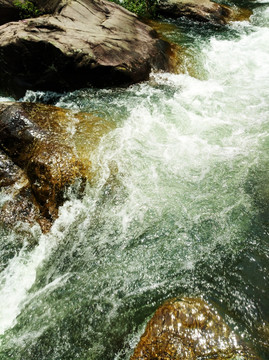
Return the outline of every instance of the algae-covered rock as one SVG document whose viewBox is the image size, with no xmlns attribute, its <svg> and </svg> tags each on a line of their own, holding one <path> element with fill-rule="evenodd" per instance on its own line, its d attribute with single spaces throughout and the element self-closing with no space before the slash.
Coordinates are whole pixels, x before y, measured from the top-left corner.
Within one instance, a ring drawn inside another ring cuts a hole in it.
<svg viewBox="0 0 269 360">
<path fill-rule="evenodd" d="M 181 298 L 168 301 L 156 311 L 154 315 L 147 325 L 146 329 L 130 360 L 140 360 L 153 359 L 166 360 L 170 359 L 177 360 L 216 359 L 220 360 L 225 359 L 243 360 L 258 359 L 239 341 L 237 337 L 229 328 L 222 319 L 206 302 L 201 299 L 195 298 Z"/>
</svg>

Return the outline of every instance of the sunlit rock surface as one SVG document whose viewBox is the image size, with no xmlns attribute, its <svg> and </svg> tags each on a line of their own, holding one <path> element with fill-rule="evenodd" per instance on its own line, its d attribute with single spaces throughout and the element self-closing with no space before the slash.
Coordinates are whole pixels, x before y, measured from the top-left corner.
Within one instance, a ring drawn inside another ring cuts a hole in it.
<svg viewBox="0 0 269 360">
<path fill-rule="evenodd" d="M 101 87 L 126 85 L 147 79 L 152 70 L 169 70 L 169 44 L 158 37 L 151 27 L 139 21 L 138 17 L 114 3 L 103 0 L 80 0 L 76 1 L 61 2 L 53 14 L 6 24 L 0 27 L 0 66 L 1 70 L 0 89 L 16 97 L 22 97 L 26 90 L 43 90 L 66 91 L 91 86 Z"/>
<path fill-rule="evenodd" d="M 89 152 L 94 149 L 103 134 L 111 129 L 112 125 L 105 121 L 89 114 L 81 113 L 76 114 L 53 106 L 28 103 L 16 103 L 11 105 L 2 104 L 0 108 L 0 147 L 3 151 L 0 164 L 0 187 L 6 187 L 6 193 L 11 196 L 12 201 L 8 202 L 3 209 L 2 217 L 7 224 L 17 219 L 26 220 L 29 214 L 29 222 L 37 217 L 33 213 L 38 208 L 42 216 L 51 222 L 57 218 L 58 208 L 65 201 L 65 192 L 69 186 L 77 184 L 79 192 L 83 190 L 86 180 L 90 181 L 92 176 Z M 18 208 L 17 215 L 9 216 L 12 212 L 16 203 L 22 203 Z M 19 216 L 20 208 L 23 216 Z"/>
<path fill-rule="evenodd" d="M 153 359 L 166 360 L 171 359 L 176 360 L 213 359 L 238 359 L 236 360 L 258 359 L 240 343 L 237 337 L 224 322 L 222 318 L 203 300 L 196 298 L 183 298 L 179 300 L 172 300 L 167 302 L 157 310 L 152 318 L 147 325 L 146 329 L 130 360 L 140 360 Z"/>
</svg>

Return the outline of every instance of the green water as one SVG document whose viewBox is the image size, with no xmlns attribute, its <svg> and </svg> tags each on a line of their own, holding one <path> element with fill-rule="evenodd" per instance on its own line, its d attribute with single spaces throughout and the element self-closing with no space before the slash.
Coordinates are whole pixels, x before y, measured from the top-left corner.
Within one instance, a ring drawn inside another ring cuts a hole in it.
<svg viewBox="0 0 269 360">
<path fill-rule="evenodd" d="M 95 185 L 87 189 L 84 198 L 70 200 L 60 209 L 60 216 L 49 234 L 43 236 L 37 226 L 28 231 L 27 237 L 22 231 L 1 230 L 0 250 L 1 262 L 0 295 L 0 360 L 82 360 L 129 359 L 149 317 L 166 299 L 177 296 L 201 296 L 215 305 L 226 321 L 265 360 L 269 358 L 268 343 L 268 291 L 269 139 L 269 4 L 254 3 L 254 14 L 249 22 L 235 23 L 223 29 L 182 21 L 164 34 L 184 48 L 186 73 L 176 74 L 153 74 L 150 81 L 124 89 L 103 90 L 87 89 L 61 95 L 28 92 L 24 100 L 53 102 L 62 107 L 93 112 L 115 122 L 116 128 L 103 137 L 97 150 L 88 155 L 98 173 Z M 35 239 L 39 242 L 37 246 L 31 245 Z M 192 67 L 192 77 L 188 72 Z"/>
</svg>

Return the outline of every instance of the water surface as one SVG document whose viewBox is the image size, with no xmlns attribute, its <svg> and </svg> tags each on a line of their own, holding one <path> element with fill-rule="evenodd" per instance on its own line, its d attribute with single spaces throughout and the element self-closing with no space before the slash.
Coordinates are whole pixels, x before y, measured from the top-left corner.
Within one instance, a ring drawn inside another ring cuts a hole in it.
<svg viewBox="0 0 269 360">
<path fill-rule="evenodd" d="M 37 226 L 26 232 L 1 229 L 0 250 L 1 267 L 0 288 L 0 360 L 83 360 L 128 359 L 144 328 L 147 320 L 162 302 L 174 296 L 201 296 L 215 305 L 231 327 L 255 349 L 264 360 L 268 358 L 268 289 L 269 141 L 269 14 L 268 3 L 260 1 L 253 6 L 254 13 L 249 21 L 231 24 L 223 29 L 184 21 L 170 23 L 164 36 L 180 45 L 184 54 L 179 74 L 152 74 L 150 81 L 122 89 L 85 89 L 66 94 L 28 92 L 24 100 L 52 102 L 61 107 L 92 112 L 115 123 L 115 129 L 103 137 L 97 149 L 88 155 L 97 173 L 95 184 L 87 188 L 85 196 L 79 200 L 75 196 L 60 209 L 60 216 L 49 234 L 43 236 Z"/>
</svg>

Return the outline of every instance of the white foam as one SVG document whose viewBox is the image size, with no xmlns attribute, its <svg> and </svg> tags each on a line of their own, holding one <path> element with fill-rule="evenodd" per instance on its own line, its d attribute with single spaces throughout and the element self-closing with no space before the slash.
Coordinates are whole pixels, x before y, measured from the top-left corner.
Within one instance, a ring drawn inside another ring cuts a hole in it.
<svg viewBox="0 0 269 360">
<path fill-rule="evenodd" d="M 36 270 L 38 266 L 45 257 L 47 253 L 47 247 L 48 245 L 45 238 L 40 240 L 40 244 L 29 254 L 24 247 L 17 256 L 10 260 L 9 264 L 1 274 L 0 289 L 0 334 L 2 334 L 9 328 L 15 324 L 16 317 L 20 312 L 20 306 L 27 295 L 27 292 L 35 281 L 36 275 Z"/>
</svg>

